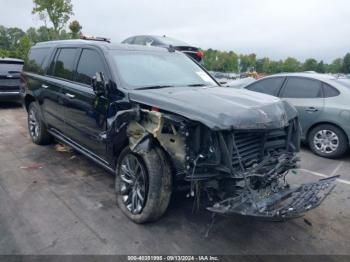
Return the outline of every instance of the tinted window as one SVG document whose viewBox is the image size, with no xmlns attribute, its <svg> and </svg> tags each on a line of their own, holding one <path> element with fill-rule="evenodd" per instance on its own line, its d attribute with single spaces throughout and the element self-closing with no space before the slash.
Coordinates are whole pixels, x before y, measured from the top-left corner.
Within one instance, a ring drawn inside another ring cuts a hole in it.
<svg viewBox="0 0 350 262">
<path fill-rule="evenodd" d="M 133 44 L 140 45 L 144 45 L 145 43 L 145 37 L 141 36 L 136 36 L 138 37 L 135 37 Z"/>
<path fill-rule="evenodd" d="M 274 78 L 270 78 L 262 80 L 259 81 L 247 87 L 246 89 L 253 91 L 267 94 L 275 96 L 277 96 L 280 88 L 284 80 L 284 78 L 282 77 L 278 77 Z"/>
<path fill-rule="evenodd" d="M 325 97 L 331 97 L 338 96 L 340 94 L 338 90 L 335 88 L 327 84 L 323 83 L 324 98 Z"/>
<path fill-rule="evenodd" d="M 303 78 L 299 78 L 293 77 L 288 79 L 283 91 L 281 97 L 290 98 L 315 98 L 322 97 L 321 85 L 319 81 Z"/>
<path fill-rule="evenodd" d="M 121 43 L 131 44 L 132 44 L 132 43 L 134 39 L 134 37 L 129 37 L 131 38 L 128 38 Z"/>
<path fill-rule="evenodd" d="M 25 71 L 26 71 L 39 74 L 43 74 L 44 71 L 43 64 L 49 52 L 49 48 L 34 48 L 36 49 L 31 49 L 30 54 L 29 52 L 28 60 L 25 65 Z"/>
<path fill-rule="evenodd" d="M 91 84 L 91 80 L 92 78 L 96 73 L 97 72 L 101 72 L 105 73 L 104 66 L 103 62 L 100 56 L 96 51 L 88 49 L 84 49 L 82 53 L 78 64 L 77 71 L 76 81 L 79 82 L 89 85 Z"/>
<path fill-rule="evenodd" d="M 73 78 L 74 65 L 75 57 L 77 49 L 73 48 L 64 48 L 59 51 L 55 64 L 54 71 L 53 75 L 62 78 L 70 80 L 74 79 Z"/>
</svg>

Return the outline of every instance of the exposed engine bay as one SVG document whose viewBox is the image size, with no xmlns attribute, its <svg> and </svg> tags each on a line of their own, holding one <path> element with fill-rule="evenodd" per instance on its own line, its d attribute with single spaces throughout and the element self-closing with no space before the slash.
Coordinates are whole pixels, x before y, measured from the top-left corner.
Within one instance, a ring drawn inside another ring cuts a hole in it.
<svg viewBox="0 0 350 262">
<path fill-rule="evenodd" d="M 176 180 L 185 181 L 189 184 L 189 195 L 197 201 L 205 196 L 211 205 L 206 208 L 212 212 L 224 215 L 237 214 L 258 217 L 271 220 L 284 220 L 300 216 L 319 205 L 334 187 L 335 176 L 316 182 L 293 187 L 288 184 L 287 177 L 290 172 L 297 172 L 299 158 L 296 153 L 300 150 L 300 129 L 297 117 L 281 120 L 282 125 L 271 128 L 259 129 L 248 128 L 225 130 L 214 130 L 201 123 L 167 112 L 160 112 L 151 108 L 137 108 L 125 112 L 129 115 L 126 131 L 130 147 L 134 152 L 145 152 L 154 146 L 158 146 L 164 149 L 170 160 Z"/>
</svg>

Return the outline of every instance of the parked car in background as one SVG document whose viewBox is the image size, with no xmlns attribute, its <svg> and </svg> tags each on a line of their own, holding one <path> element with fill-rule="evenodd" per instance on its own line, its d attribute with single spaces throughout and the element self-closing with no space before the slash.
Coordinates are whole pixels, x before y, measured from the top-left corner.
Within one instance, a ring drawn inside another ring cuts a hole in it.
<svg viewBox="0 0 350 262">
<path fill-rule="evenodd" d="M 199 48 L 192 46 L 185 42 L 170 37 L 164 36 L 143 35 L 139 35 L 137 36 L 133 36 L 128 38 L 121 42 L 124 44 L 131 44 L 138 45 L 153 46 L 164 47 L 168 48 L 171 46 L 176 50 L 180 51 L 184 53 L 197 61 L 197 62 L 202 63 L 204 54 Z"/>
<path fill-rule="evenodd" d="M 273 97 L 243 90 L 223 88 L 197 63 L 182 53 L 163 48 L 111 44 L 105 41 L 69 40 L 40 43 L 31 48 L 23 74 L 23 103 L 28 115 L 28 131 L 33 142 L 37 144 L 48 144 L 53 137 L 71 146 L 115 175 L 115 191 L 118 205 L 127 217 L 138 224 L 153 221 L 161 217 L 168 207 L 170 198 L 175 186 L 180 184 L 190 196 L 199 201 L 203 196 L 208 196 L 206 204 L 211 212 L 228 215 L 239 214 L 275 220 L 284 220 L 297 217 L 318 206 L 334 187 L 335 177 L 297 186 L 289 186 L 286 181 L 288 171 L 297 167 L 300 136 L 299 125 L 296 110 L 286 102 Z"/>
<path fill-rule="evenodd" d="M 243 78 L 240 78 L 232 80 L 227 81 L 224 85 L 224 86 L 231 87 L 240 88 L 249 84 L 256 81 L 257 80 L 252 77 L 247 77 Z"/>
<path fill-rule="evenodd" d="M 9 58 L 0 58 L 0 101 L 18 101 L 20 97 L 20 77 L 24 61 L 19 59 Z"/>
<path fill-rule="evenodd" d="M 333 158 L 340 157 L 349 149 L 350 133 L 350 79 L 343 77 L 337 77 L 325 74 L 309 73 L 285 73 L 266 77 L 244 87 L 246 89 L 279 97 L 291 103 L 298 110 L 300 122 L 302 127 L 302 139 L 307 142 L 314 153 L 322 157 Z"/>
</svg>

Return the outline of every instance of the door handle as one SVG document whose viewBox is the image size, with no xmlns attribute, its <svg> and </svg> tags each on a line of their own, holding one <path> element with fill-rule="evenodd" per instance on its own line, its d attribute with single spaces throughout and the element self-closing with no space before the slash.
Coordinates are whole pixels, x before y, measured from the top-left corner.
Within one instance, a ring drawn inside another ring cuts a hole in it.
<svg viewBox="0 0 350 262">
<path fill-rule="evenodd" d="M 45 89 L 49 88 L 48 87 L 48 85 L 42 84 L 41 87 Z"/>
<path fill-rule="evenodd" d="M 69 93 L 65 93 L 65 95 L 71 99 L 75 98 L 75 95 Z"/>
<path fill-rule="evenodd" d="M 311 112 L 316 112 L 319 110 L 317 108 L 313 107 L 308 107 L 306 110 L 306 111 Z"/>
</svg>

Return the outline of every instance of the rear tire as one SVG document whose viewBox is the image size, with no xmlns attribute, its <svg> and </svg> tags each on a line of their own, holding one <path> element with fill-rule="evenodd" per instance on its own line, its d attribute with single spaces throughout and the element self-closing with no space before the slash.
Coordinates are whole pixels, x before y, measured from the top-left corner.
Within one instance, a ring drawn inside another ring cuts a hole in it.
<svg viewBox="0 0 350 262">
<path fill-rule="evenodd" d="M 118 158 L 117 162 L 115 182 L 115 188 L 118 206 L 129 219 L 136 223 L 145 223 L 158 220 L 165 212 L 169 204 L 172 191 L 172 176 L 170 167 L 164 154 L 160 148 L 155 148 L 146 153 L 139 154 L 133 153 L 128 147 L 123 150 Z M 134 168 L 127 168 L 131 166 Z"/>
<path fill-rule="evenodd" d="M 328 158 L 336 158 L 342 156 L 348 149 L 348 139 L 344 132 L 339 128 L 333 125 L 329 124 L 322 124 L 315 127 L 309 132 L 308 139 L 308 143 L 312 151 L 317 155 Z"/>
<path fill-rule="evenodd" d="M 49 134 L 45 125 L 43 121 L 42 120 L 40 112 L 39 107 L 35 102 L 31 102 L 28 108 L 28 128 L 29 134 L 32 140 L 35 144 L 42 145 L 46 145 L 51 143 L 53 139 L 53 137 Z"/>
</svg>

